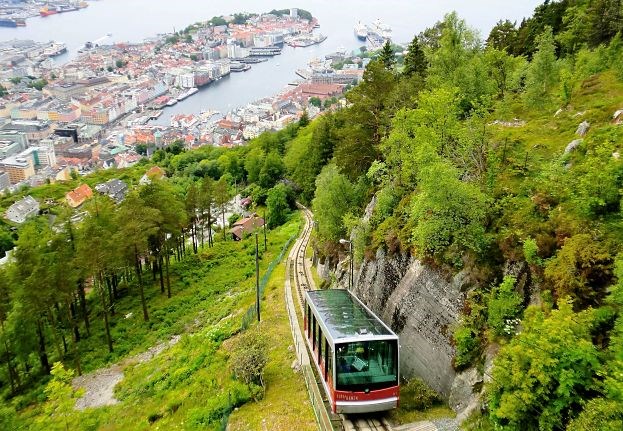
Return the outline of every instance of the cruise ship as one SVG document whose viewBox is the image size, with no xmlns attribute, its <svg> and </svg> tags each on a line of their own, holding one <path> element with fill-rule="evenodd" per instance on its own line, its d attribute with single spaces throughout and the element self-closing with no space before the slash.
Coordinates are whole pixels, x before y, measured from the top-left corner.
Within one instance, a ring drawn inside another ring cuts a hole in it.
<svg viewBox="0 0 623 431">
<path fill-rule="evenodd" d="M 384 24 L 378 19 L 371 24 L 367 29 L 368 30 L 367 37 L 367 45 L 368 49 L 373 50 L 380 49 L 384 45 L 386 41 L 391 41 L 392 33 L 392 29 L 388 26 Z"/>
<path fill-rule="evenodd" d="M 368 28 L 359 21 L 355 26 L 354 29 L 355 36 L 360 40 L 365 41 L 367 37 L 368 33 Z"/>
</svg>

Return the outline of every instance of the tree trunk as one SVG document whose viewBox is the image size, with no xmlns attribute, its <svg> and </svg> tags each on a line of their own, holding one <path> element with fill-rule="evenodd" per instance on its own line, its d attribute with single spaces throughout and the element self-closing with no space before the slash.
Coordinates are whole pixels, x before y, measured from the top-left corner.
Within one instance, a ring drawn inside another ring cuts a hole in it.
<svg viewBox="0 0 623 431">
<path fill-rule="evenodd" d="M 162 249 L 158 258 L 159 275 L 160 281 L 161 293 L 165 292 L 164 280 L 163 275 L 163 270 L 162 265 L 163 267 Z"/>
<path fill-rule="evenodd" d="M 170 262 L 170 258 L 169 253 L 167 250 L 166 259 L 166 271 L 167 291 L 167 297 L 171 299 L 171 293 L 170 274 L 169 268 Z"/>
<path fill-rule="evenodd" d="M 115 316 L 114 300 L 112 288 L 112 282 L 110 276 L 106 276 L 105 279 L 108 296 L 108 298 L 110 305 L 110 310 L 111 316 Z"/>
<path fill-rule="evenodd" d="M 223 240 L 226 241 L 225 221 L 225 208 L 223 205 L 222 209 L 222 213 L 223 235 Z"/>
<path fill-rule="evenodd" d="M 46 350 L 45 339 L 44 337 L 42 323 L 40 319 L 37 319 L 37 324 L 38 348 L 38 353 L 41 365 L 46 375 L 49 375 L 51 370 Z"/>
<path fill-rule="evenodd" d="M 68 317 L 71 324 L 73 328 L 73 332 L 74 336 L 72 340 L 73 341 L 72 346 L 72 352 L 74 356 L 75 360 L 75 364 L 76 370 L 79 376 L 82 375 L 81 367 L 80 356 L 78 348 L 78 342 L 80 339 L 80 337 L 78 329 L 77 324 L 73 316 L 72 307 L 73 304 L 66 299 L 66 306 L 68 310 Z"/>
<path fill-rule="evenodd" d="M 144 319 L 145 322 L 149 321 L 149 319 L 144 292 L 142 277 L 140 270 L 140 265 L 137 247 L 135 244 L 135 249 L 136 271 L 138 279 L 138 283 Z"/>
<path fill-rule="evenodd" d="M 76 315 L 76 308 L 75 301 L 73 300 L 68 304 L 69 310 L 69 315 L 70 321 L 72 325 L 73 331 L 73 338 L 75 342 L 80 341 L 81 337 L 80 336 L 79 328 L 76 321 L 77 316 Z"/>
<path fill-rule="evenodd" d="M 101 271 L 98 276 L 99 278 L 99 285 L 100 297 L 102 305 L 104 320 L 105 329 L 106 337 L 109 353 L 113 353 L 113 347 L 109 324 L 107 304 L 106 303 L 106 297 L 104 287 L 103 275 L 102 275 Z"/>
<path fill-rule="evenodd" d="M 16 390 L 16 386 L 14 378 L 14 372 L 11 361 L 11 354 L 10 352 L 7 338 L 2 337 L 4 338 L 4 343 L 5 349 L 8 375 L 10 382 L 11 390 L 11 394 L 14 394 Z M 4 321 L 0 320 L 0 326 L 2 330 L 3 336 L 5 331 L 4 326 Z"/>
<path fill-rule="evenodd" d="M 84 287 L 84 280 L 80 279 L 78 282 L 77 290 L 78 294 L 81 311 L 84 320 L 86 333 L 87 337 L 90 336 L 90 324 L 89 320 L 87 307 L 86 298 Z"/>
<path fill-rule="evenodd" d="M 156 281 L 157 267 L 157 260 L 154 260 L 152 264 L 152 278 L 154 282 Z"/>
</svg>

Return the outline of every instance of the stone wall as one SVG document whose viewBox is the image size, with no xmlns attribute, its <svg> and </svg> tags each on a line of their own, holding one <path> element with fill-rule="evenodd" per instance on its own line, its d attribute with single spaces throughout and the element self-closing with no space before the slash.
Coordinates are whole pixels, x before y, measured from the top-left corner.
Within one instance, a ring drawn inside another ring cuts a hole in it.
<svg viewBox="0 0 623 431">
<path fill-rule="evenodd" d="M 387 256 L 383 250 L 378 250 L 375 259 L 365 261 L 356 269 L 354 293 L 400 336 L 401 352 L 400 364 L 402 377 L 418 376 L 448 399 L 456 374 L 452 366 L 454 351 L 451 341 L 452 327 L 457 321 L 463 304 L 462 279 L 460 274 L 449 280 L 440 272 L 405 254 Z M 334 272 L 339 287 L 347 288 L 348 278 L 348 261 L 341 261 Z M 326 275 L 328 269 L 324 267 L 322 272 Z"/>
</svg>

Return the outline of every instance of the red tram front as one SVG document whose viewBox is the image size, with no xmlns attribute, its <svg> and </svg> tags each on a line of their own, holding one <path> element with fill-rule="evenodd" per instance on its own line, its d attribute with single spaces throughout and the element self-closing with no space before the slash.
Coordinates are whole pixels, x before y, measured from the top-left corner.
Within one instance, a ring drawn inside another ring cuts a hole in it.
<svg viewBox="0 0 623 431">
<path fill-rule="evenodd" d="M 399 398 L 399 347 L 397 335 L 354 296 L 348 291 L 341 289 L 331 289 L 305 292 L 305 328 L 306 338 L 315 363 L 330 401 L 334 413 L 365 413 L 389 410 L 398 406 Z"/>
</svg>

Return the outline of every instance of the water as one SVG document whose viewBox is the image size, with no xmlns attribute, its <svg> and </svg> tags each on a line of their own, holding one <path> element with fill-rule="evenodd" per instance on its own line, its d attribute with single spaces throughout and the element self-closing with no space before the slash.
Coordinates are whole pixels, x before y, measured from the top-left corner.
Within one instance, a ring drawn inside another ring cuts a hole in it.
<svg viewBox="0 0 623 431">
<path fill-rule="evenodd" d="M 234 108 L 277 93 L 297 78 L 294 71 L 305 66 L 311 58 L 323 56 L 342 47 L 349 51 L 358 49 L 362 44 L 353 34 L 353 28 L 357 20 L 367 24 L 379 18 L 393 28 L 393 40 L 400 43 L 410 41 L 414 35 L 442 19 L 445 14 L 454 10 L 485 37 L 499 19 L 519 20 L 529 15 L 542 0 L 511 1 L 491 0 L 473 0 L 468 2 L 457 0 L 424 1 L 404 0 L 233 0 L 217 2 L 201 0 L 99 0 L 89 2 L 89 7 L 81 11 L 28 19 L 26 28 L 0 28 L 0 40 L 31 39 L 38 41 L 54 40 L 66 43 L 69 53 L 57 58 L 57 62 L 65 62 L 74 57 L 86 41 L 141 41 L 146 38 L 184 28 L 190 24 L 217 16 L 242 12 L 267 12 L 273 9 L 296 7 L 308 10 L 319 20 L 321 32 L 329 37 L 324 43 L 306 48 L 284 47 L 282 54 L 266 62 L 253 65 L 249 72 L 235 73 L 202 89 L 195 95 L 165 110 L 157 123 L 169 125 L 171 115 L 179 113 L 197 113 L 208 109 L 226 112 Z"/>
</svg>

